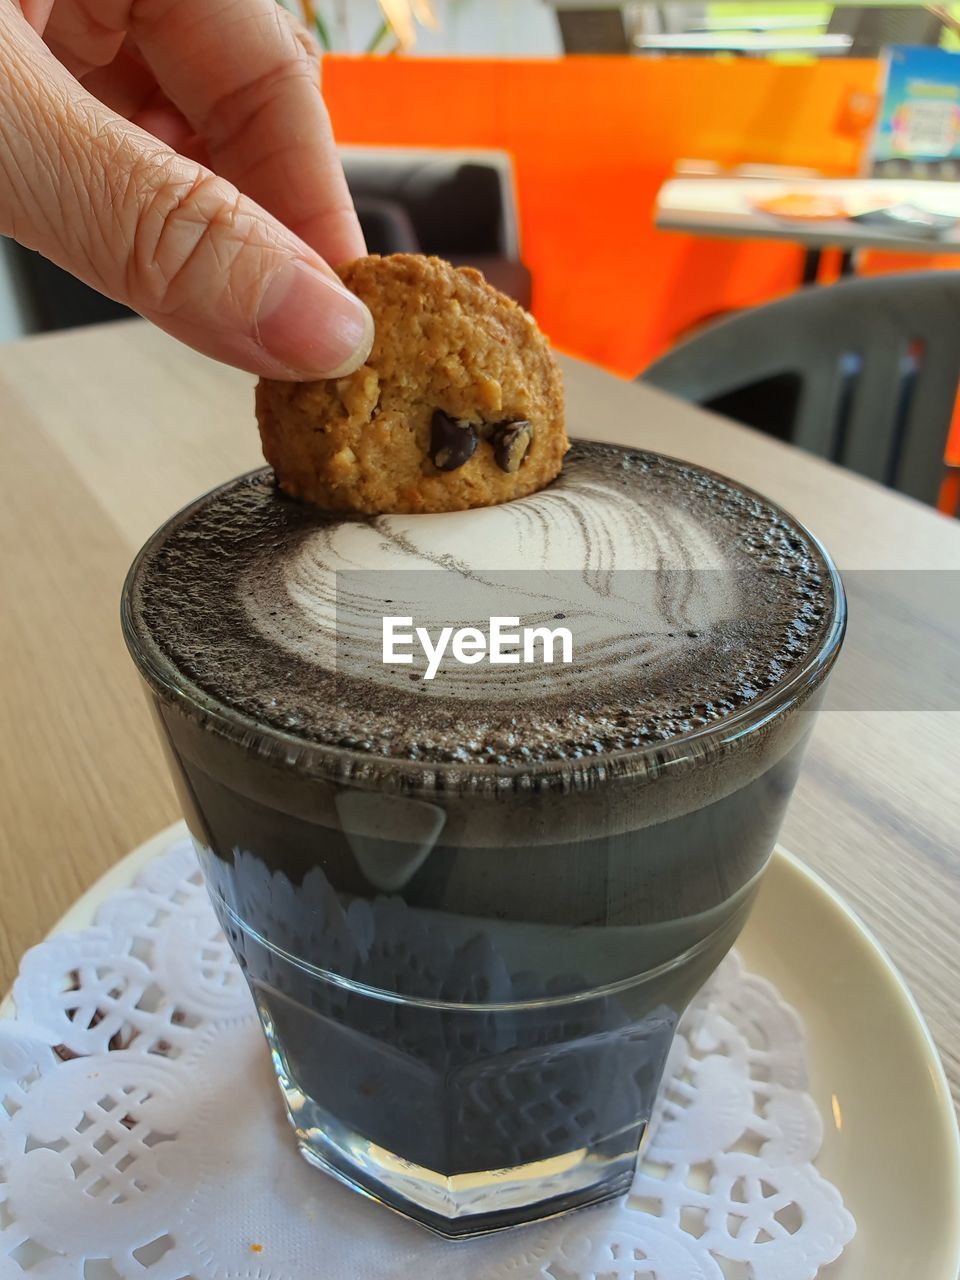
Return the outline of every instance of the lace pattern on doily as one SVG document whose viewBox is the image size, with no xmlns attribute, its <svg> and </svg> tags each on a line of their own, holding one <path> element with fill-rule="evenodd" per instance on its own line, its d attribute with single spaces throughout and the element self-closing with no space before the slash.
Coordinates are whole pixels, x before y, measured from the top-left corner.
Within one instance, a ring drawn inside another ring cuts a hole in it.
<svg viewBox="0 0 960 1280">
<path fill-rule="evenodd" d="M 673 1045 L 646 1157 L 625 1200 L 486 1239 L 450 1245 L 365 1200 L 306 1166 L 291 1139 L 248 989 L 213 916 L 190 844 L 181 839 L 147 866 L 134 885 L 101 904 L 93 927 L 49 939 L 25 954 L 14 990 L 17 1018 L 0 1024 L 0 1277 L 28 1280 L 449 1280 L 452 1259 L 477 1280 L 810 1280 L 840 1253 L 856 1231 L 839 1193 L 813 1166 L 822 1138 L 821 1119 L 806 1089 L 804 1038 L 799 1018 L 766 980 L 746 973 L 732 953 L 686 1014 Z"/>
</svg>

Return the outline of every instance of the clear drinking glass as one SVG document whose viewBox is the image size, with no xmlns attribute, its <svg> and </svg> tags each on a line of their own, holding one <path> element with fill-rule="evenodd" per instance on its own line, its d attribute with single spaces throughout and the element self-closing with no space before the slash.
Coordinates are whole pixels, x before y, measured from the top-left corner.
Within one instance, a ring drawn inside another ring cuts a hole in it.
<svg viewBox="0 0 960 1280">
<path fill-rule="evenodd" d="M 306 1159 L 352 1186 L 448 1237 L 478 1234 L 609 1198 L 628 1190 L 678 1018 L 739 934 L 773 845 L 844 629 L 845 609 L 840 579 L 824 554 L 828 622 L 818 647 L 791 677 L 738 712 L 654 746 L 615 753 L 572 769 L 566 761 L 510 768 L 448 765 L 425 769 L 415 761 L 373 759 L 353 749 L 324 746 L 241 714 L 183 676 L 165 655 L 142 615 L 139 595 L 145 567 L 194 508 L 188 508 L 155 534 L 130 570 L 121 607 L 126 642 L 143 678 L 215 909 L 252 990 L 297 1140 Z"/>
</svg>

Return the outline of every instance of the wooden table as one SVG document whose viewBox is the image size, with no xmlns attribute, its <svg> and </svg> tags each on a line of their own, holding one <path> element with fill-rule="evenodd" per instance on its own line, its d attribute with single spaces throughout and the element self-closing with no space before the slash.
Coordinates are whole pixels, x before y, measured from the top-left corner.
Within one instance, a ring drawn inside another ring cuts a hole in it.
<svg viewBox="0 0 960 1280">
<path fill-rule="evenodd" d="M 655 225 L 660 229 L 713 237 L 775 239 L 802 245 L 807 251 L 803 282 L 810 283 L 816 278 L 820 253 L 825 247 L 843 250 L 848 268 L 856 251 L 870 249 L 930 255 L 960 254 L 960 224 L 935 238 L 913 237 L 846 219 L 811 221 L 781 219 L 755 209 L 753 202 L 797 191 L 838 198 L 854 212 L 866 211 L 885 202 L 910 203 L 960 219 L 960 188 L 953 182 L 881 179 L 775 179 L 738 177 L 724 178 L 703 177 L 670 179 L 659 189 L 655 210 Z"/>
<path fill-rule="evenodd" d="M 11 983 L 21 951 L 42 937 L 68 905 L 124 852 L 177 817 L 177 807 L 118 625 L 118 601 L 125 570 L 139 545 L 174 509 L 222 479 L 260 463 L 250 378 L 205 361 L 139 321 L 0 346 L 0 423 L 4 463 L 0 530 L 3 605 L 0 620 L 0 988 Z M 826 712 L 820 719 L 783 835 L 785 843 L 837 886 L 882 940 L 910 982 L 940 1047 L 953 1088 L 960 1098 L 960 1023 L 956 1007 L 960 925 L 960 712 Z M 574 433 L 644 445 L 715 467 L 771 495 L 816 529 L 844 569 L 960 569 L 960 524 L 796 450 L 584 365 L 567 363 L 569 415 Z M 906 616 L 896 651 L 922 670 L 931 644 L 948 644 L 960 672 L 960 633 L 924 635 L 924 619 Z"/>
</svg>

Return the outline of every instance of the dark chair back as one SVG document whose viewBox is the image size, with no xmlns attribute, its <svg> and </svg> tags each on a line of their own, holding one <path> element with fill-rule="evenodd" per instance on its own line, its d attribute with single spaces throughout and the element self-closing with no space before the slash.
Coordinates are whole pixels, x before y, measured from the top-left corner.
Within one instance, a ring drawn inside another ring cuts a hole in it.
<svg viewBox="0 0 960 1280">
<path fill-rule="evenodd" d="M 645 371 L 641 379 L 674 394 L 760 428 L 920 500 L 935 504 L 944 473 L 944 451 L 960 382 L 960 270 L 902 274 L 842 281 L 832 286 L 811 286 L 776 302 L 733 315 L 675 348 Z"/>
<path fill-rule="evenodd" d="M 368 252 L 372 254 L 389 255 L 399 253 L 420 253 L 420 245 L 407 211 L 395 201 L 377 199 L 367 196 L 357 196 L 354 203 Z"/>
<path fill-rule="evenodd" d="M 350 191 L 354 198 L 394 202 L 405 210 L 423 252 L 444 256 L 475 254 L 498 254 L 508 258 L 519 258 L 515 203 L 509 157 L 499 152 L 480 153 L 421 149 L 344 147 L 341 154 Z"/>
<path fill-rule="evenodd" d="M 633 48 L 623 10 L 620 6 L 600 7 L 570 7 L 565 5 L 557 7 L 557 17 L 564 51 L 566 55 L 587 54 L 631 54 Z"/>
<path fill-rule="evenodd" d="M 344 147 L 341 152 L 349 188 L 355 200 L 370 252 L 418 252 L 440 256 L 459 266 L 468 265 L 479 268 L 491 283 L 528 308 L 531 300 L 531 277 L 520 257 L 517 214 L 511 160 L 505 152 L 363 147 Z"/>
<path fill-rule="evenodd" d="M 847 56 L 860 58 L 877 57 L 885 46 L 892 44 L 904 44 L 936 46 L 940 42 L 943 26 L 940 18 L 922 5 L 869 6 L 837 6 L 832 13 L 827 29 L 830 34 L 849 34 L 853 39 Z"/>
</svg>

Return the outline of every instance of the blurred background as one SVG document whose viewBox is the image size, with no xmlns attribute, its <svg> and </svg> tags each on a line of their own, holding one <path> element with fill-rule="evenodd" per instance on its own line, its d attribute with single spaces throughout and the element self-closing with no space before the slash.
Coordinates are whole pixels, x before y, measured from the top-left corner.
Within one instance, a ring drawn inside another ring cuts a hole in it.
<svg viewBox="0 0 960 1280">
<path fill-rule="evenodd" d="M 604 4 L 578 0 L 285 0 L 310 26 L 324 50 L 323 88 L 371 250 L 420 250 L 480 266 L 494 283 L 531 308 L 557 347 L 626 377 L 640 377 L 956 513 L 960 503 L 960 416 L 957 412 L 960 262 L 960 5 L 837 5 L 803 2 Z M 119 318 L 127 313 L 19 247 L 0 241 L 0 339 Z M 868 413 L 877 418 L 872 456 L 850 450 L 851 425 Z M 920 449 L 925 466 L 908 462 Z"/>
</svg>

